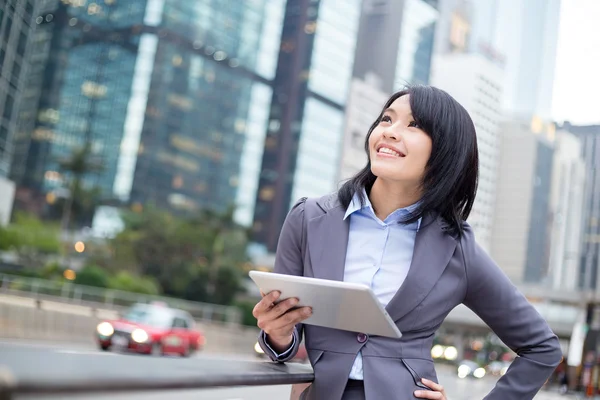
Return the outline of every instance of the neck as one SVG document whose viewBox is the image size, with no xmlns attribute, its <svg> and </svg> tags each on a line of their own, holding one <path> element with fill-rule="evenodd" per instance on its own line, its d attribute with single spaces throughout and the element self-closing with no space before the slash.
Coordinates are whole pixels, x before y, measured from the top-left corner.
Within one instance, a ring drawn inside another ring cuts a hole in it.
<svg viewBox="0 0 600 400">
<path fill-rule="evenodd" d="M 380 220 L 385 220 L 391 213 L 400 208 L 405 208 L 418 202 L 421 196 L 420 190 L 413 187 L 411 188 L 393 183 L 387 182 L 379 178 L 377 178 L 369 194 L 369 199 L 374 209 L 375 213 Z"/>
</svg>

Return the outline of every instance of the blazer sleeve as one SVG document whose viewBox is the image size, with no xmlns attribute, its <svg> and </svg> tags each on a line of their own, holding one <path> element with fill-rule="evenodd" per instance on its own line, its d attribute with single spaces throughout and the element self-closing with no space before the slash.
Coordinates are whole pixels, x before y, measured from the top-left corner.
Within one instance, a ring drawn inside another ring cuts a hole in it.
<svg viewBox="0 0 600 400">
<path fill-rule="evenodd" d="M 296 202 L 288 214 L 284 222 L 280 235 L 277 247 L 274 269 L 276 273 L 300 276 L 303 276 L 303 250 L 305 246 L 304 241 L 305 234 L 304 229 L 305 208 L 306 198 L 302 198 Z M 293 333 L 294 337 L 293 342 L 290 348 L 283 352 L 278 354 L 268 344 L 268 336 L 261 330 L 258 341 L 265 354 L 273 360 L 281 363 L 286 362 L 292 359 L 296 356 L 301 342 L 303 330 L 303 324 L 297 324 Z"/>
<path fill-rule="evenodd" d="M 469 226 L 460 242 L 464 258 L 467 280 L 467 290 L 463 303 L 477 314 L 494 332 L 502 341 L 518 355 L 505 374 L 485 399 L 490 400 L 518 400 L 533 399 L 562 359 L 562 353 L 557 336 L 553 333 L 546 321 L 518 290 L 503 272 L 481 247 L 476 242 Z"/>
</svg>

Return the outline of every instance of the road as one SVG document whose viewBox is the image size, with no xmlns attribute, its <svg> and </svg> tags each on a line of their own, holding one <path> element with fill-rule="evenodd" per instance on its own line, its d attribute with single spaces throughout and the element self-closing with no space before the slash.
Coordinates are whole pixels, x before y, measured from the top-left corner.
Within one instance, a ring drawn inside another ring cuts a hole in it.
<svg viewBox="0 0 600 400">
<path fill-rule="evenodd" d="M 22 360 L 38 360 L 36 367 L 48 372 L 48 378 L 57 374 L 68 373 L 79 356 L 89 366 L 101 370 L 103 365 L 113 368 L 117 366 L 123 370 L 110 371 L 113 375 L 130 374 L 132 368 L 148 368 L 149 374 L 181 373 L 188 376 L 193 372 L 198 372 L 202 366 L 206 367 L 207 363 L 199 360 L 217 362 L 222 360 L 257 361 L 251 357 L 242 358 L 229 355 L 220 356 L 199 354 L 191 359 L 177 359 L 173 358 L 155 359 L 146 356 L 128 355 L 101 352 L 90 346 L 82 345 L 73 346 L 61 344 L 35 343 L 19 341 L 0 341 L 0 364 L 2 364 L 2 354 L 9 355 L 23 354 Z M 56 396 L 22 395 L 15 398 L 22 400 L 42 399 L 47 400 L 69 399 L 118 400 L 143 400 L 176 399 L 189 400 L 193 399 L 218 400 L 244 400 L 289 399 L 290 385 L 282 386 L 248 387 L 202 390 L 193 390 L 100 394 L 92 395 Z M 445 386 L 450 400 L 470 400 L 481 399 L 491 390 L 496 380 L 490 376 L 480 380 L 469 379 L 463 380 L 457 378 L 453 368 L 439 364 L 437 368 L 439 381 Z M 576 397 L 562 396 L 542 390 L 535 400 L 572 400 Z M 69 360 L 66 364 L 54 363 L 50 360 Z"/>
</svg>

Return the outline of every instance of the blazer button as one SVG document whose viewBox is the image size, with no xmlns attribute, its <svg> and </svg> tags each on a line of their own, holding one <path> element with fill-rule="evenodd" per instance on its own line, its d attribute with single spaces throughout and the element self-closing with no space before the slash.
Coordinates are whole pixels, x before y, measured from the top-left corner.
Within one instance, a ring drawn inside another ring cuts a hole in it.
<svg viewBox="0 0 600 400">
<path fill-rule="evenodd" d="M 368 339 L 368 335 L 363 333 L 359 333 L 357 336 L 357 341 L 360 343 L 365 343 Z"/>
</svg>

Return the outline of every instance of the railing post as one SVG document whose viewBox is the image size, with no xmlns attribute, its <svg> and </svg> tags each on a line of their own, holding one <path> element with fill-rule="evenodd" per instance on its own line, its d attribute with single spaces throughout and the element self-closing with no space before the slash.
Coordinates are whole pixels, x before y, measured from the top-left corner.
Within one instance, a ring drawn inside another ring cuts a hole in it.
<svg viewBox="0 0 600 400">
<path fill-rule="evenodd" d="M 69 283 L 65 283 L 62 288 L 61 291 L 61 298 L 69 298 L 70 286 L 70 284 Z"/>
<path fill-rule="evenodd" d="M 74 291 L 74 295 L 73 297 L 75 301 L 80 302 L 81 302 L 81 297 L 82 295 L 81 288 L 77 287 Z"/>
</svg>

